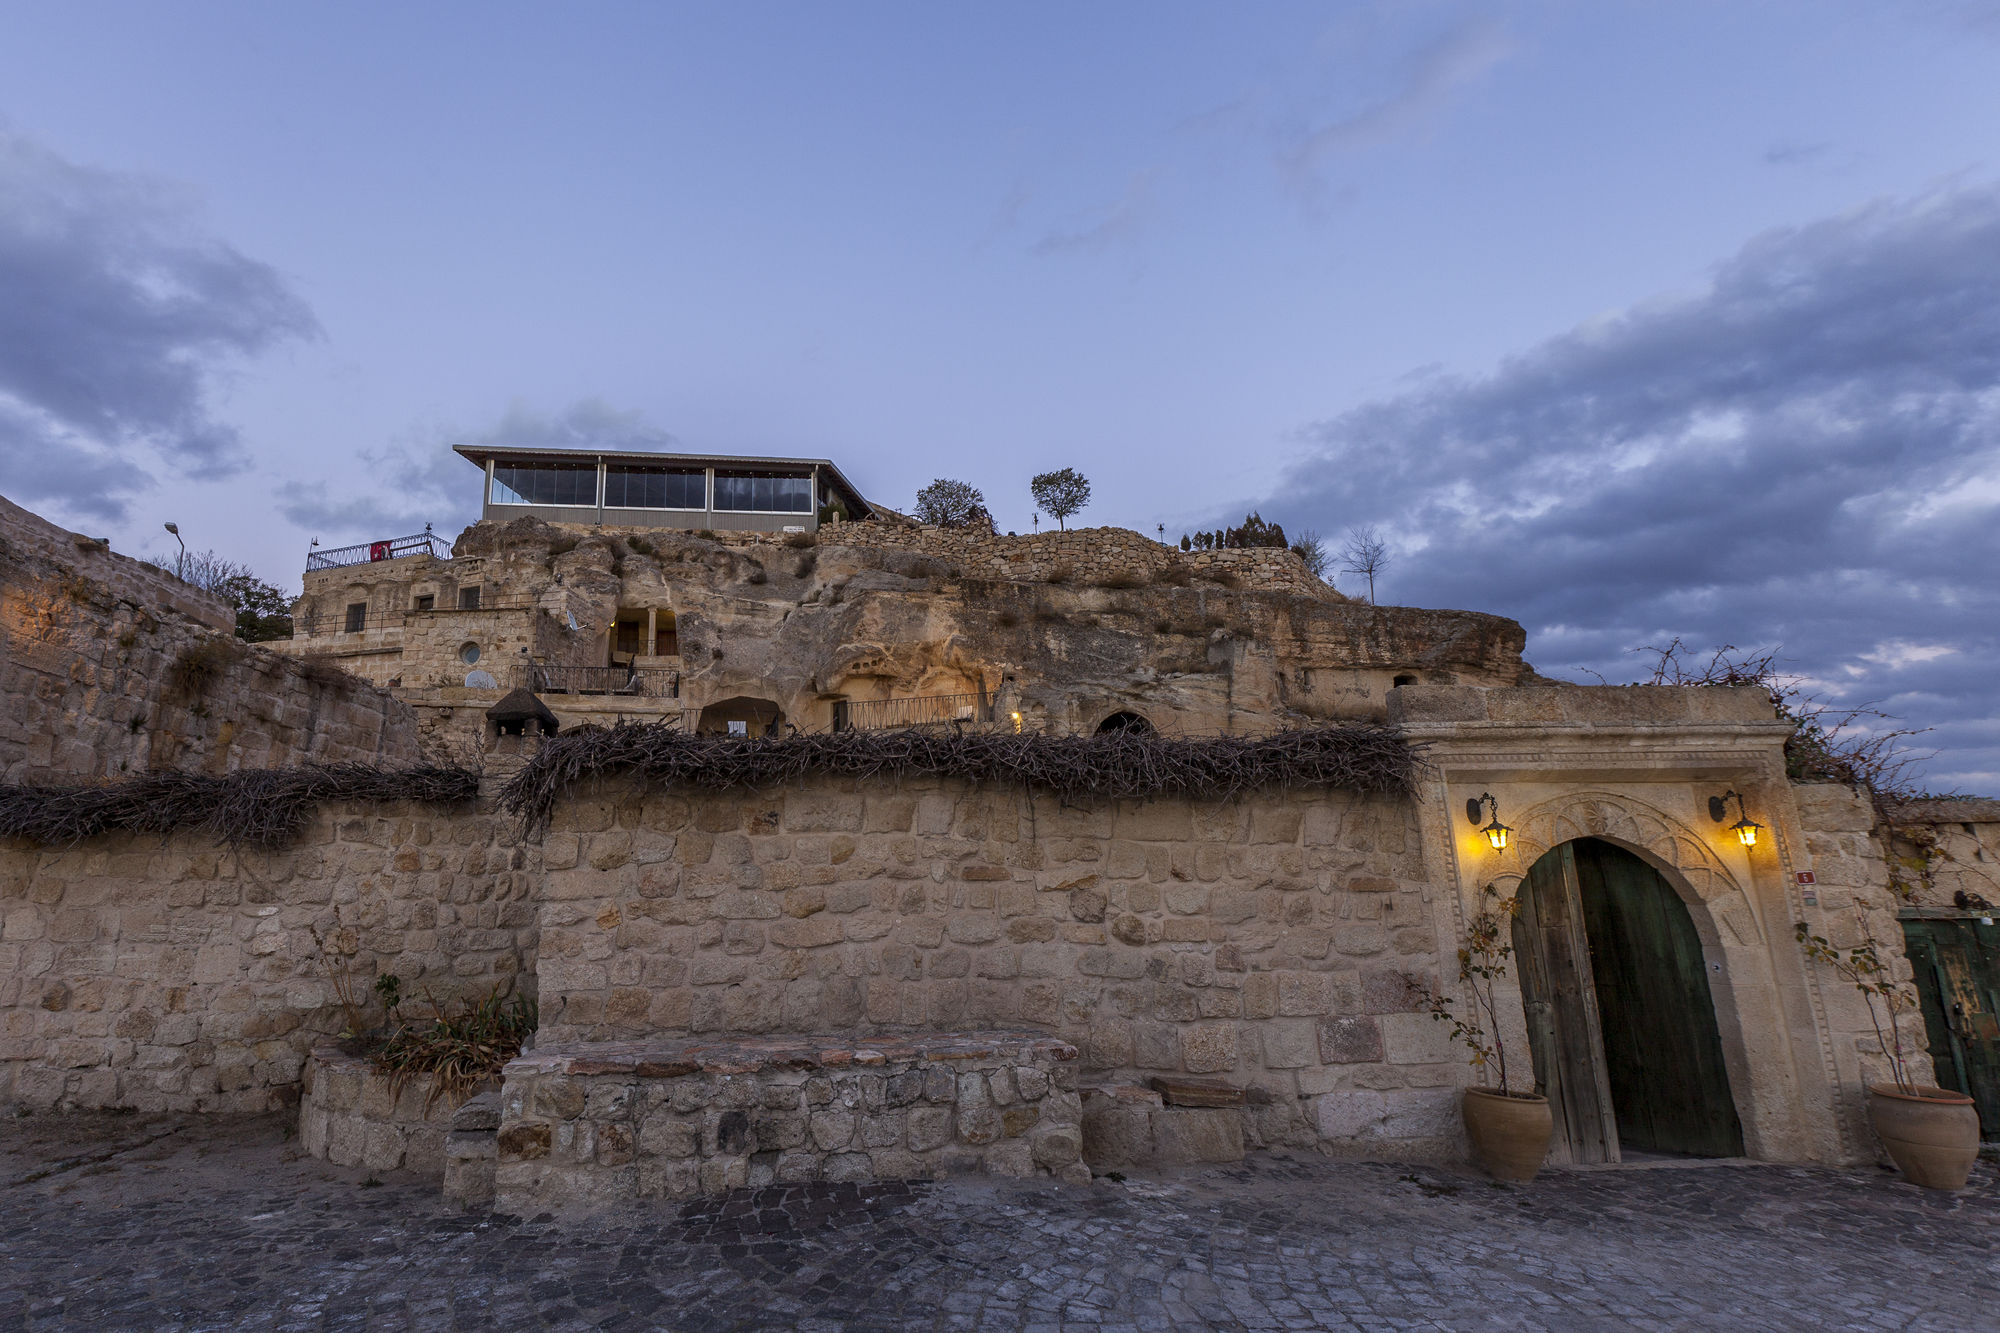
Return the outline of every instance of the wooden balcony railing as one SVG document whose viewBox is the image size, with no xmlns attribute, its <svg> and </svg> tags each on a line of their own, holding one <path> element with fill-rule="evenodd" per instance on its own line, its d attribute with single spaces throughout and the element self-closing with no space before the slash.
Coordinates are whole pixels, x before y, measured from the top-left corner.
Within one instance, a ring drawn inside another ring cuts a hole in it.
<svg viewBox="0 0 2000 1333">
<path fill-rule="evenodd" d="M 619 695 L 664 699 L 678 698 L 680 691 L 679 672 L 653 669 L 636 669 L 624 666 L 606 667 L 531 664 L 515 668 L 515 683 L 536 694 Z"/>
<path fill-rule="evenodd" d="M 833 731 L 899 728 L 950 724 L 954 722 L 991 722 L 993 715 L 992 697 L 982 694 L 955 694 L 882 700 L 841 700 L 834 703 Z"/>
</svg>

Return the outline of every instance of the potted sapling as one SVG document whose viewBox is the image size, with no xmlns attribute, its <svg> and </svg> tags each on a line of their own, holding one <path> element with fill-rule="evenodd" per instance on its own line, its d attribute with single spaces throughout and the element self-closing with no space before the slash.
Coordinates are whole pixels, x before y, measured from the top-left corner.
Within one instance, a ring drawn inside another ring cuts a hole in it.
<svg viewBox="0 0 2000 1333">
<path fill-rule="evenodd" d="M 1469 1013 L 1460 1014 L 1443 994 L 1433 989 L 1427 997 L 1433 1019 L 1451 1024 L 1453 1039 L 1466 1047 L 1481 1082 L 1463 1089 L 1461 1111 L 1476 1160 L 1495 1178 L 1525 1182 L 1534 1178 L 1546 1156 L 1553 1134 L 1553 1119 L 1547 1099 L 1528 1087 L 1517 1087 L 1518 1075 L 1510 1073 L 1495 998 L 1495 983 L 1506 974 L 1506 961 L 1511 955 L 1511 924 L 1519 909 L 1518 897 L 1502 898 L 1490 883 L 1483 889 L 1480 910 L 1468 923 L 1466 945 L 1459 950 L 1459 977 L 1470 999 Z"/>
<path fill-rule="evenodd" d="M 1900 1014 L 1915 1008 L 1917 1001 L 1909 985 L 1894 981 L 1863 921 L 1863 944 L 1841 953 L 1825 937 L 1812 934 L 1806 923 L 1795 923 L 1795 935 L 1810 960 L 1824 965 L 1855 986 L 1865 998 L 1878 1043 L 1890 1066 L 1891 1080 L 1868 1085 L 1868 1104 L 1870 1123 L 1898 1169 L 1914 1184 L 1939 1191 L 1963 1189 L 1979 1152 L 1979 1125 L 1976 1107 L 1970 1096 L 1918 1081 L 1900 1031 Z"/>
</svg>

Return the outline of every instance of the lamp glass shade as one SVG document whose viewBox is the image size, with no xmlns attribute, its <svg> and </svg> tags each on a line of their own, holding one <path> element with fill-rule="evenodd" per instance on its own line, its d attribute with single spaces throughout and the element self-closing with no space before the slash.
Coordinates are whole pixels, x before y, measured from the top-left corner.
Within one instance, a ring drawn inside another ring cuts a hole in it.
<svg viewBox="0 0 2000 1333">
<path fill-rule="evenodd" d="M 1761 825 L 1743 818 L 1731 827 L 1744 847 L 1756 846 Z"/>
<path fill-rule="evenodd" d="M 1505 850 L 1508 845 L 1511 829 L 1496 819 L 1482 830 L 1494 850 L 1499 851 Z"/>
</svg>

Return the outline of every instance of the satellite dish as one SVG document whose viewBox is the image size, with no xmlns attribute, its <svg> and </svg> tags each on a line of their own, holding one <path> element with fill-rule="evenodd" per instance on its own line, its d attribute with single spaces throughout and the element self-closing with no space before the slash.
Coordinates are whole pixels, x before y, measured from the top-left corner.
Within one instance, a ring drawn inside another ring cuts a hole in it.
<svg viewBox="0 0 2000 1333">
<path fill-rule="evenodd" d="M 483 670 L 475 669 L 467 674 L 464 681 L 465 687 L 477 689 L 490 689 L 497 688 L 497 681 L 491 674 Z"/>
</svg>

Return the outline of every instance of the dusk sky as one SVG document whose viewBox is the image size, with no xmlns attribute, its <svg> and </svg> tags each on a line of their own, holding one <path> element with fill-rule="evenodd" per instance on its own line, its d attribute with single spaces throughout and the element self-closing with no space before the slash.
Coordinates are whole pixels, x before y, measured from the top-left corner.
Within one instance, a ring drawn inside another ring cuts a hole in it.
<svg viewBox="0 0 2000 1333">
<path fill-rule="evenodd" d="M 163 522 L 295 589 L 311 537 L 331 546 L 471 521 L 479 478 L 448 446 L 472 440 L 832 457 L 869 497 L 903 510 L 938 475 L 981 486 L 1002 529 L 1028 530 L 1030 474 L 1075 465 L 1096 487 L 1081 522 L 1179 532 L 1262 515 L 1331 536 L 1373 523 L 1392 543 L 1383 601 L 1499 612 L 1527 626 L 1529 659 L 1548 675 L 1633 680 L 1647 643 L 1769 647 L 1827 698 L 1878 705 L 1922 727 L 1933 787 L 2000 793 L 2000 2 L 1028 4 L 997 5 L 0 5 L 0 494 L 139 555 L 163 550 Z"/>
</svg>

